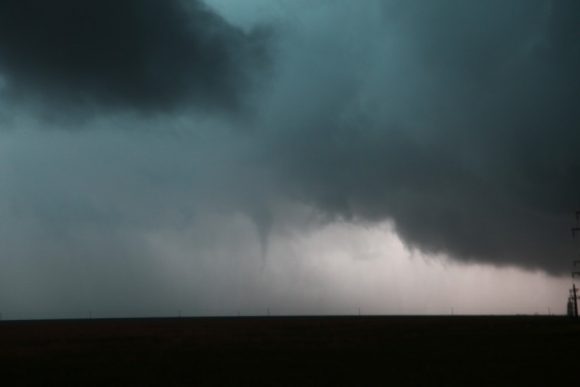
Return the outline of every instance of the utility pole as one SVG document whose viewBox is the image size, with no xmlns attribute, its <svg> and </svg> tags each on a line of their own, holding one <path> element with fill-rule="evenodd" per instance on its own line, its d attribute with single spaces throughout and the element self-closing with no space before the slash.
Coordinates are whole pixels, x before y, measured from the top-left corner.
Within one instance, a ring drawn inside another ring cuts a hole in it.
<svg viewBox="0 0 580 387">
<path fill-rule="evenodd" d="M 570 293 L 568 303 L 569 306 L 572 306 L 571 314 L 574 319 L 578 320 L 578 290 L 575 285 L 574 281 L 576 276 L 580 277 L 580 271 L 576 271 L 576 266 L 580 264 L 580 260 L 573 260 L 573 268 L 571 273 L 572 275 L 572 283 L 573 281 L 572 289 L 570 289 Z M 576 226 L 571 228 L 572 233 L 572 237 L 575 238 L 577 232 L 580 232 L 580 227 Z M 577 223 L 580 223 L 580 211 L 576 211 L 575 214 Z"/>
<path fill-rule="evenodd" d="M 573 315 L 574 319 L 578 319 L 578 305 L 577 298 L 578 300 L 577 291 L 578 290 L 575 286 L 575 284 L 573 284 L 573 286 L 571 290 L 570 291 L 570 297 L 573 304 Z"/>
</svg>

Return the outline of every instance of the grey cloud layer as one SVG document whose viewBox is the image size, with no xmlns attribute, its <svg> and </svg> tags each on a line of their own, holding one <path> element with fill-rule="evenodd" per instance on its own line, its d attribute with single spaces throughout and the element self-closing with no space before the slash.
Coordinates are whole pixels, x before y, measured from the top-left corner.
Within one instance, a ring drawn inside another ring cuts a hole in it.
<svg viewBox="0 0 580 387">
<path fill-rule="evenodd" d="M 292 52 L 286 60 L 307 53 L 298 64 L 304 77 L 298 89 L 291 85 L 294 75 L 288 75 L 285 94 L 295 97 L 281 105 L 271 117 L 271 126 L 285 126 L 272 136 L 274 158 L 294 183 L 295 195 L 335 215 L 361 220 L 391 218 L 401 236 L 412 246 L 428 252 L 444 252 L 459 258 L 505 265 L 513 264 L 558 272 L 568 267 L 573 251 L 568 230 L 573 221 L 572 214 L 580 199 L 580 118 L 579 114 L 580 18 L 577 1 L 514 1 L 375 2 L 364 11 L 348 9 L 349 18 L 338 12 L 320 22 L 332 26 Z M 282 124 L 275 123 L 280 115 L 287 120 Z M 297 107 L 297 111 L 286 112 L 287 106 Z"/>
<path fill-rule="evenodd" d="M 125 185 L 128 196 L 144 197 L 141 210 L 138 201 L 120 212 L 115 222 L 131 217 L 131 228 L 147 221 L 134 214 L 153 210 L 156 220 L 165 213 L 187 213 L 188 199 L 203 207 L 208 201 L 227 211 L 241 210 L 257 220 L 263 239 L 276 219 L 276 210 L 289 200 L 308 204 L 330 218 L 345 218 L 357 221 L 392 220 L 397 231 L 410 246 L 429 252 L 447 253 L 458 259 L 543 269 L 557 274 L 566 271 L 573 250 L 567 233 L 580 198 L 580 118 L 578 113 L 580 84 L 579 5 L 573 0 L 451 1 L 341 1 L 287 2 L 288 18 L 275 21 L 276 38 L 268 53 L 274 63 L 268 85 L 261 89 L 252 122 L 234 123 L 223 120 L 219 132 L 191 117 L 192 132 L 208 141 L 189 138 L 182 144 L 167 147 L 167 153 L 180 160 L 128 171 L 147 170 L 135 186 Z M 226 107 L 240 96 L 238 72 L 250 71 L 232 58 L 244 58 L 254 47 L 253 37 L 230 25 L 196 1 L 190 2 L 193 13 L 181 13 L 176 2 L 104 2 L 89 5 L 109 16 L 108 7 L 120 7 L 120 15 L 134 22 L 113 24 L 115 34 L 86 32 L 87 46 L 78 47 L 63 29 L 46 35 L 56 53 L 42 51 L 29 42 L 37 35 L 7 38 L 7 33 L 25 27 L 0 27 L 0 52 L 5 52 L 4 72 L 9 82 L 22 85 L 21 96 L 33 93 L 70 98 L 80 89 L 90 90 L 90 99 L 123 108 L 156 109 L 190 100 Z M 80 192 L 101 204 L 101 215 L 117 201 L 114 192 Z M 166 201 L 148 198 L 142 181 L 149 181 Z M 135 53 L 116 46 L 119 36 L 127 36 Z M 62 7 L 51 16 L 63 23 L 72 21 Z M 7 1 L 1 7 L 17 12 L 26 2 Z M 251 125 L 251 130 L 222 130 L 235 125 Z M 171 127 L 172 117 L 159 121 L 159 128 Z M 118 66 L 108 62 L 119 53 L 123 59 Z M 139 119 L 122 127 L 145 125 Z M 165 20 L 175 20 L 164 34 Z M 191 141 L 191 152 L 180 149 Z"/>
<path fill-rule="evenodd" d="M 253 68 L 261 66 L 264 60 L 264 34 L 245 32 L 229 24 L 200 1 L 116 0 L 92 0 L 88 1 L 60 0 L 47 1 L 37 0 L 7 0 L 0 3 L 0 66 L 11 92 L 11 98 L 30 100 L 31 96 L 40 96 L 44 103 L 51 102 L 65 103 L 65 107 L 129 108 L 140 110 L 171 110 L 189 105 L 200 105 L 206 108 L 238 108 L 243 94 L 250 81 Z"/>
</svg>

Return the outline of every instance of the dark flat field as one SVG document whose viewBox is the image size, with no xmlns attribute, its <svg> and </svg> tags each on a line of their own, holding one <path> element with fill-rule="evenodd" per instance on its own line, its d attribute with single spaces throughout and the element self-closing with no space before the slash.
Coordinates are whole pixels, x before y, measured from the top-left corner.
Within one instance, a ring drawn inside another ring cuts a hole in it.
<svg viewBox="0 0 580 387">
<path fill-rule="evenodd" d="M 119 386 L 214 385 L 330 386 L 343 385 L 361 386 L 378 385 L 386 386 L 423 385 L 435 386 L 502 385 L 563 385 L 566 380 L 577 380 L 580 368 L 580 324 L 558 317 L 272 317 L 92 320 L 0 322 L 0 360 L 3 385 L 115 385 Z"/>
</svg>

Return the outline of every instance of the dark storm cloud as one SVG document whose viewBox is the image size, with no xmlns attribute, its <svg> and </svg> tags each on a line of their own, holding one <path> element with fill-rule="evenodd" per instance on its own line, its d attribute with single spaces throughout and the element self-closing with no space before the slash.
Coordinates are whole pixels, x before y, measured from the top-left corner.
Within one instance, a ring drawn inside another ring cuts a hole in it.
<svg viewBox="0 0 580 387">
<path fill-rule="evenodd" d="M 312 206 L 326 219 L 344 218 L 361 222 L 390 220 L 407 245 L 431 253 L 445 253 L 459 260 L 542 269 L 554 273 L 566 273 L 574 252 L 569 231 L 575 210 L 580 204 L 580 6 L 576 0 L 551 0 L 315 1 L 283 2 L 291 14 L 276 19 L 276 47 L 268 52 L 274 65 L 268 84 L 256 91 L 259 102 L 252 120 L 228 123 L 199 120 L 196 113 L 175 120 L 170 114 L 151 120 L 127 116 L 118 121 L 100 117 L 86 126 L 106 129 L 108 138 L 97 145 L 87 140 L 95 133 L 61 134 L 71 144 L 50 144 L 57 155 L 81 145 L 82 153 L 63 153 L 71 159 L 60 160 L 53 179 L 43 179 L 45 162 L 29 150 L 27 132 L 20 133 L 27 174 L 17 174 L 3 186 L 11 189 L 10 199 L 33 211 L 42 228 L 78 232 L 79 217 L 97 235 L 116 226 L 133 230 L 122 235 L 141 235 L 143 224 L 171 232 L 175 216 L 180 227 L 196 214 L 192 207 L 244 214 L 255 220 L 262 249 L 256 255 L 268 253 L 267 235 L 282 221 L 293 218 L 288 203 Z M 192 102 L 200 107 L 235 107 L 262 54 L 260 38 L 231 25 L 197 1 L 101 1 L 79 2 L 5 1 L 0 4 L 0 56 L 9 91 L 25 100 L 36 95 L 63 103 L 145 110 L 171 108 Z M 117 130 L 120 121 L 123 127 L 160 127 L 165 134 L 171 126 L 194 127 L 187 135 L 160 144 L 155 134 L 114 145 L 127 133 Z M 250 125 L 253 130 L 232 130 L 231 125 Z M 40 134 L 46 123 L 32 124 Z M 128 237 L 128 246 L 141 245 Z M 71 174 L 62 171 L 73 165 Z M 38 138 L 52 138 L 44 132 Z"/>
<path fill-rule="evenodd" d="M 468 1 L 443 0 L 430 2 L 418 1 L 380 1 L 383 19 L 374 47 L 362 39 L 358 40 L 368 58 L 355 51 L 333 58 L 331 45 L 345 36 L 344 30 L 336 29 L 337 36 L 326 41 L 325 54 L 332 65 L 308 75 L 320 90 L 308 94 L 308 103 L 299 106 L 303 114 L 288 114 L 293 122 L 273 136 L 274 156 L 291 180 L 289 191 L 332 215 L 361 220 L 392 219 L 399 234 L 411 246 L 427 252 L 446 253 L 458 259 L 537 268 L 555 272 L 566 271 L 573 256 L 569 226 L 573 225 L 573 212 L 580 202 L 580 11 L 578 1 Z M 356 29 L 344 22 L 339 28 L 357 32 L 368 28 L 359 23 Z M 328 79 L 319 83 L 314 77 Z"/>
<path fill-rule="evenodd" d="M 247 33 L 231 25 L 200 1 L 160 0 L 91 0 L 84 1 L 66 0 L 5 0 L 0 3 L 0 72 L 4 77 L 12 100 L 27 102 L 35 98 L 54 107 L 54 103 L 63 103 L 67 107 L 108 107 L 158 111 L 193 104 L 206 108 L 235 109 L 239 107 L 241 97 L 255 67 L 260 66 L 263 59 L 262 33 Z"/>
</svg>

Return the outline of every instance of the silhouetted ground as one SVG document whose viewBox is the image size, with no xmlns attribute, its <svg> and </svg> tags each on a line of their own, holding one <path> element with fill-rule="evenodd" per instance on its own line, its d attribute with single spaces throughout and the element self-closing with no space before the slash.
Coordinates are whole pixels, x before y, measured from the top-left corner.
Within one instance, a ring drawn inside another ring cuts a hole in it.
<svg viewBox="0 0 580 387">
<path fill-rule="evenodd" d="M 241 318 L 148 319 L 11 322 L 0 322 L 0 364 L 2 385 L 110 385 L 115 386 L 188 385 L 357 386 L 395 386 L 418 385 L 438 386 L 499 385 L 564 385 L 565 380 L 577 381 L 580 368 L 580 325 L 560 317 L 299 317 Z"/>
</svg>

